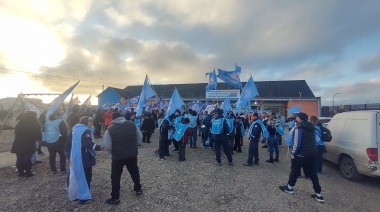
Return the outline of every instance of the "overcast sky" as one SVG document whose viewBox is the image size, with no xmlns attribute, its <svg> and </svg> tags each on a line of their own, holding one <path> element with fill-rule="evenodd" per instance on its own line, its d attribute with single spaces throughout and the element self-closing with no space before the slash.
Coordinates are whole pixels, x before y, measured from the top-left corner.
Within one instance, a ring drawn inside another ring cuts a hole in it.
<svg viewBox="0 0 380 212">
<path fill-rule="evenodd" d="M 15 96 L 19 93 L 44 92 L 62 92 L 78 80 L 82 80 L 73 93 L 84 96 L 89 95 L 96 96 L 102 91 L 102 85 L 123 88 L 129 85 L 141 85 L 147 73 L 153 84 L 169 84 L 207 82 L 206 73 L 218 68 L 233 71 L 235 63 L 242 67 L 241 81 L 247 81 L 251 73 L 255 81 L 269 81 L 302 79 L 306 80 L 315 95 L 322 97 L 322 105 L 332 105 L 333 94 L 340 93 L 335 96 L 335 104 L 380 103 L 380 1 L 331 0 L 298 1 L 256 0 L 193 0 L 189 1 L 167 0 L 154 1 L 142 0 L 137 1 L 125 0 L 77 0 L 73 1 L 59 0 L 1 0 L 0 5 L 0 97 Z"/>
</svg>

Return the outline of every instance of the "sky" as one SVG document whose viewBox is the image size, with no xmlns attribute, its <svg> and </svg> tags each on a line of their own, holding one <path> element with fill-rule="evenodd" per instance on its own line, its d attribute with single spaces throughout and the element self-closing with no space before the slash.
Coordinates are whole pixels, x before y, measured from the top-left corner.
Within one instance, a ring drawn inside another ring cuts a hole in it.
<svg viewBox="0 0 380 212">
<path fill-rule="evenodd" d="M 109 86 L 123 88 L 129 85 L 143 85 L 146 73 L 153 84 L 171 84 L 209 82 L 205 74 L 215 69 L 234 70 L 235 63 L 242 68 L 241 81 L 247 81 L 252 74 L 254 81 L 306 80 L 315 95 L 321 97 L 323 105 L 332 105 L 333 97 L 335 105 L 348 104 L 380 103 L 380 1 L 372 0 L 313 0 L 307 1 L 285 0 L 281 1 L 273 0 L 188 0 L 141 0 L 137 1 L 127 0 L 0 0 L 0 98 L 15 96 L 20 93 L 61 93 L 81 79 L 74 93 L 83 101 L 91 94 L 93 104 L 97 103 L 96 95 Z M 55 96 L 45 97 L 44 102 L 51 101 Z"/>
</svg>

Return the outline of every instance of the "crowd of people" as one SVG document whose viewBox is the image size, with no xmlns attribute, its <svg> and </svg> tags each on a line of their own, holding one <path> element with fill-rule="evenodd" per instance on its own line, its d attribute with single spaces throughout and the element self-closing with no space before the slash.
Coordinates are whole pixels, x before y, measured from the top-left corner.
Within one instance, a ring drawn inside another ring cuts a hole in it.
<svg viewBox="0 0 380 212">
<path fill-rule="evenodd" d="M 125 165 L 133 181 L 136 194 L 142 193 L 138 163 L 138 147 L 141 143 L 152 143 L 151 136 L 157 128 L 159 132 L 158 148 L 156 152 L 160 160 L 164 161 L 171 155 L 169 150 L 171 145 L 178 154 L 178 162 L 186 161 L 186 146 L 197 149 L 199 144 L 204 148 L 215 150 L 215 165 L 222 166 L 222 148 L 227 160 L 228 166 L 234 166 L 233 155 L 242 152 L 242 145 L 248 145 L 247 159 L 241 165 L 248 166 L 259 165 L 259 145 L 260 141 L 264 144 L 261 148 L 268 148 L 268 159 L 264 162 L 271 163 L 279 163 L 279 145 L 282 145 L 282 138 L 285 134 L 285 122 L 288 126 L 289 132 L 285 140 L 291 151 L 292 163 L 288 183 L 279 187 L 282 191 L 293 194 L 297 179 L 301 174 L 301 168 L 306 177 L 311 179 L 315 193 L 311 196 L 319 202 L 325 201 L 322 196 L 317 173 L 322 172 L 322 154 L 321 125 L 317 117 L 313 116 L 309 117 L 304 113 L 293 114 L 283 122 L 280 115 L 273 113 L 266 113 L 260 114 L 253 112 L 237 114 L 217 108 L 213 111 L 194 111 L 190 109 L 182 112 L 178 110 L 171 114 L 166 114 L 164 110 L 155 109 L 138 116 L 131 108 L 127 109 L 121 101 L 116 107 L 103 109 L 99 108 L 93 116 L 81 116 L 75 106 L 66 121 L 62 118 L 63 112 L 58 109 L 50 116 L 39 121 L 35 112 L 27 111 L 21 114 L 15 129 L 15 140 L 11 151 L 17 155 L 16 165 L 19 177 L 30 177 L 36 174 L 31 170 L 33 154 L 34 156 L 40 143 L 47 146 L 49 154 L 49 164 L 52 176 L 57 175 L 67 176 L 67 186 L 69 201 L 79 200 L 79 204 L 85 204 L 92 199 L 90 187 L 92 176 L 92 168 L 96 163 L 96 151 L 106 150 L 112 155 L 111 174 L 111 198 L 106 200 L 107 204 L 116 205 L 120 203 L 120 179 Z M 59 173 L 56 165 L 56 158 L 57 152 L 60 158 Z M 99 138 L 103 138 L 103 145 L 98 145 L 93 141 Z M 66 170 L 68 160 L 70 171 Z"/>
</svg>

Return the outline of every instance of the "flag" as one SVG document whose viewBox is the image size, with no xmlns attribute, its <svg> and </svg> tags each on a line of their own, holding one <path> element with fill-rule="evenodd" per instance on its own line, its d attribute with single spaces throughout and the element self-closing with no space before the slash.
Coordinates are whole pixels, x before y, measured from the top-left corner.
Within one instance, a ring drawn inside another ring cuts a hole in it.
<svg viewBox="0 0 380 212">
<path fill-rule="evenodd" d="M 80 115 L 84 115 L 85 110 L 88 105 L 91 105 L 91 94 L 82 104 L 80 107 L 80 111 L 79 113 Z"/>
<path fill-rule="evenodd" d="M 209 76 L 209 81 L 207 86 L 205 87 L 206 91 L 213 90 L 217 90 L 217 80 L 215 70 L 211 71 L 213 72 L 206 73 L 206 78 L 208 74 Z"/>
<path fill-rule="evenodd" d="M 170 101 L 168 107 L 166 114 L 166 117 L 170 115 L 175 112 L 175 110 L 181 107 L 184 103 L 176 87 L 173 93 Z"/>
<path fill-rule="evenodd" d="M 51 106 L 47 112 L 46 115 L 46 120 L 48 120 L 49 116 L 55 112 L 67 97 L 74 89 L 79 83 L 81 81 L 79 81 L 73 85 L 67 90 L 60 95 L 52 102 Z"/>
<path fill-rule="evenodd" d="M 220 69 L 218 69 L 218 76 L 216 76 L 225 82 L 229 85 L 235 88 L 239 88 L 241 87 L 241 83 L 240 78 L 241 69 L 239 66 L 235 65 L 235 71 L 227 71 Z"/>
<path fill-rule="evenodd" d="M 149 100 L 145 105 L 145 111 L 150 112 L 152 112 L 153 108 L 153 106 Z"/>
<path fill-rule="evenodd" d="M 160 104 L 163 99 L 163 95 L 159 96 L 161 97 L 156 98 L 156 100 L 154 104 L 153 103 L 153 108 L 159 108 L 160 106 Z"/>
<path fill-rule="evenodd" d="M 205 109 L 206 112 L 207 110 L 209 114 L 216 109 L 217 105 L 215 104 L 211 105 L 207 105 Z"/>
<path fill-rule="evenodd" d="M 138 103 L 140 96 L 137 96 L 130 99 L 131 106 L 132 105 L 136 105 Z"/>
<path fill-rule="evenodd" d="M 195 101 L 189 105 L 189 108 L 193 109 L 192 110 L 197 112 L 198 114 L 204 106 L 204 103 L 200 100 L 196 100 L 198 101 Z"/>
<path fill-rule="evenodd" d="M 236 109 L 240 110 L 240 109 L 244 108 L 247 103 L 248 102 L 255 97 L 258 93 L 256 86 L 253 80 L 252 75 L 250 78 L 244 87 L 244 88 L 237 102 L 236 103 Z"/>
<path fill-rule="evenodd" d="M 22 104 L 26 112 L 27 111 L 31 111 L 36 112 L 38 118 L 40 116 L 43 111 L 43 109 L 39 108 L 30 100 L 23 95 L 20 95 Z"/>
<path fill-rule="evenodd" d="M 288 110 L 288 115 L 290 115 L 294 113 L 299 113 L 301 111 L 300 106 L 301 105 L 298 105 L 294 106 L 290 108 L 286 109 Z"/>
<path fill-rule="evenodd" d="M 229 97 L 227 95 L 227 97 L 224 101 L 221 106 L 221 109 L 223 109 L 224 113 L 227 114 L 227 112 L 232 110 L 232 109 Z"/>
<path fill-rule="evenodd" d="M 142 115 L 144 105 L 147 99 L 148 99 L 156 94 L 153 89 L 149 82 L 149 79 L 147 75 L 146 76 L 143 87 L 142 88 L 139 101 L 138 100 L 138 104 L 136 108 L 136 116 L 138 116 Z"/>
</svg>

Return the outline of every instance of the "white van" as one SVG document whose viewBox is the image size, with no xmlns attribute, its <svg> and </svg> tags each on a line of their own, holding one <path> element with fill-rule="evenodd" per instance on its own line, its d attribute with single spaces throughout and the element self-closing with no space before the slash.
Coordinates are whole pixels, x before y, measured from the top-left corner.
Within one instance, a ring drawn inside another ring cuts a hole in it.
<svg viewBox="0 0 380 212">
<path fill-rule="evenodd" d="M 361 179 L 361 175 L 364 175 L 374 177 L 380 177 L 379 151 L 380 139 L 380 110 L 373 110 L 369 111 L 356 111 L 340 113 L 335 115 L 328 124 L 327 128 L 330 130 L 333 138 L 331 142 L 325 142 L 325 146 L 327 151 L 323 156 L 325 159 L 339 165 L 341 173 L 349 180 L 356 181 Z"/>
</svg>

